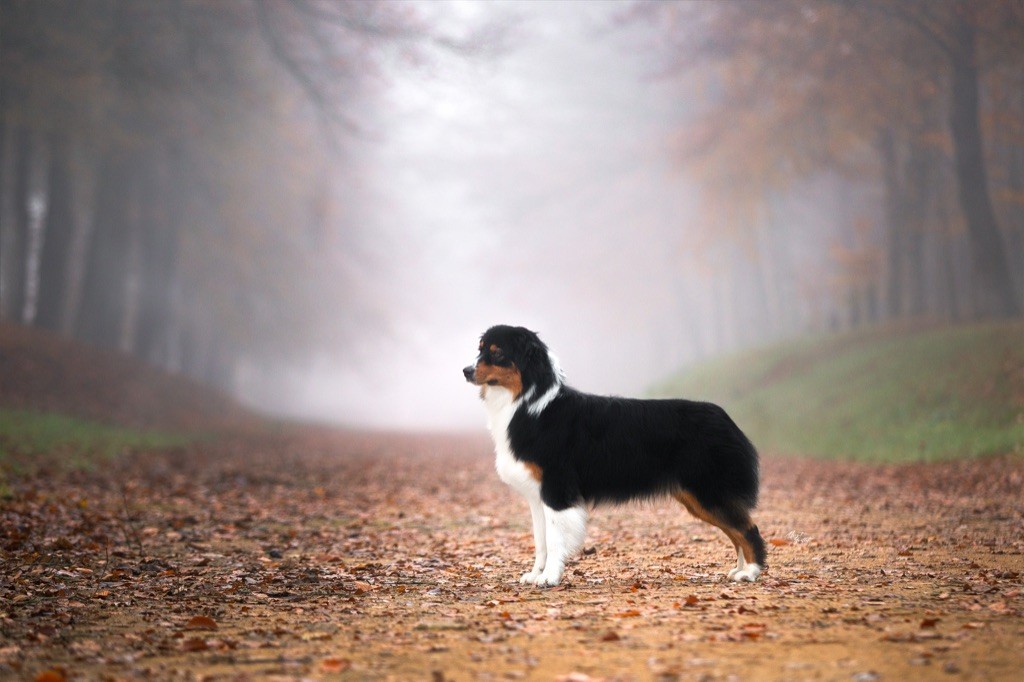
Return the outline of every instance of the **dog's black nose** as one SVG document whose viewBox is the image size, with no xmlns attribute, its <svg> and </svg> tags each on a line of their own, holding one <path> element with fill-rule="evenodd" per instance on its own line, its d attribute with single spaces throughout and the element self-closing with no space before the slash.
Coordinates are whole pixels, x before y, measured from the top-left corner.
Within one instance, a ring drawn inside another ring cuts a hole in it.
<svg viewBox="0 0 1024 682">
<path fill-rule="evenodd" d="M 467 381 L 472 382 L 475 372 L 475 367 L 471 365 L 464 368 L 463 371 L 465 377 Z"/>
</svg>

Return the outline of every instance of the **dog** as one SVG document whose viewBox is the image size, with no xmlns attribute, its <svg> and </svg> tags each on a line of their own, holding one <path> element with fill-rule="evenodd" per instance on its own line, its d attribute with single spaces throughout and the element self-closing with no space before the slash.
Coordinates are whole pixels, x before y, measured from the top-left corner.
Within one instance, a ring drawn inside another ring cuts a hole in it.
<svg viewBox="0 0 1024 682">
<path fill-rule="evenodd" d="M 759 462 L 756 448 L 721 407 L 711 403 L 676 399 L 633 399 L 586 394 L 568 386 L 558 361 L 533 330 L 498 324 L 481 336 L 476 362 L 462 370 L 467 381 L 479 387 L 494 442 L 498 477 L 529 501 L 536 555 L 532 569 L 522 575 L 519 582 L 545 588 L 560 584 L 567 560 L 582 548 L 590 506 L 673 496 L 695 517 L 721 529 L 736 547 L 737 563 L 726 575 L 731 581 L 755 581 L 766 567 L 766 546 L 750 514 L 757 502 L 759 487 Z"/>
</svg>

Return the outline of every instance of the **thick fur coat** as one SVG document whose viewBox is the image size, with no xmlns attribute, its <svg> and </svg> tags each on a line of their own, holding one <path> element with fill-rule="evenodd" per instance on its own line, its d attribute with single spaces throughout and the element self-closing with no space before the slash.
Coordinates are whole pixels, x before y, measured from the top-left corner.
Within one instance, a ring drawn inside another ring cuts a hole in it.
<svg viewBox="0 0 1024 682">
<path fill-rule="evenodd" d="M 521 576 L 521 582 L 550 587 L 561 582 L 566 560 L 581 548 L 585 538 L 588 510 L 592 505 L 671 496 L 683 504 L 694 516 L 722 529 L 737 551 L 737 564 L 727 575 L 733 581 L 754 581 L 766 564 L 765 542 L 749 516 L 758 499 L 759 471 L 757 450 L 722 408 L 711 403 L 682 400 L 646 400 L 590 395 L 567 386 L 558 362 L 535 333 L 522 327 L 494 326 L 482 335 L 476 362 L 462 370 L 467 381 L 479 385 L 496 451 L 496 467 L 500 478 L 522 495 L 530 505 L 536 553 L 533 568 Z"/>
</svg>

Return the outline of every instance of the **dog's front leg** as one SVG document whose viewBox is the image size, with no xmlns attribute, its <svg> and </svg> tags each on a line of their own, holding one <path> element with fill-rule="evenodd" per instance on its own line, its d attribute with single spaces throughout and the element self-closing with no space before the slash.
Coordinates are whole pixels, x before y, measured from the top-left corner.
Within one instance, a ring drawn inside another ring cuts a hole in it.
<svg viewBox="0 0 1024 682">
<path fill-rule="evenodd" d="M 585 539 L 588 515 L 585 507 L 579 506 L 557 511 L 545 505 L 543 509 L 545 519 L 546 533 L 547 557 L 543 572 L 534 580 L 534 584 L 544 587 L 558 585 L 564 572 L 565 561 L 581 549 Z"/>
<path fill-rule="evenodd" d="M 522 575 L 519 583 L 528 584 L 534 584 L 545 568 L 547 557 L 546 535 L 544 507 L 538 495 L 536 499 L 528 498 L 531 512 L 535 550 L 535 560 L 532 570 Z"/>
</svg>

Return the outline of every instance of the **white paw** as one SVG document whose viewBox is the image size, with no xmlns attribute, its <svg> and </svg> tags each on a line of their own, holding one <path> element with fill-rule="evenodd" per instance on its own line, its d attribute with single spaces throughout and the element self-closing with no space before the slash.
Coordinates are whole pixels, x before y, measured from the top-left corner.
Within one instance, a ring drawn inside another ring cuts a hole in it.
<svg viewBox="0 0 1024 682">
<path fill-rule="evenodd" d="M 762 571 L 761 567 L 755 563 L 748 563 L 741 570 L 734 569 L 728 573 L 729 579 L 736 582 L 740 582 L 744 581 L 753 582 L 758 578 Z"/>
<path fill-rule="evenodd" d="M 520 577 L 519 582 L 522 584 L 534 584 L 536 580 L 542 571 L 538 569 L 531 570 L 532 571 L 525 573 Z"/>
<path fill-rule="evenodd" d="M 537 587 L 550 587 L 558 585 L 562 576 L 562 570 L 552 571 L 545 570 L 545 571 L 535 578 L 533 582 Z"/>
<path fill-rule="evenodd" d="M 732 569 L 728 572 L 727 577 L 730 580 L 734 579 L 734 576 L 743 569 L 741 567 L 737 566 Z"/>
</svg>

